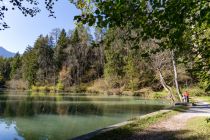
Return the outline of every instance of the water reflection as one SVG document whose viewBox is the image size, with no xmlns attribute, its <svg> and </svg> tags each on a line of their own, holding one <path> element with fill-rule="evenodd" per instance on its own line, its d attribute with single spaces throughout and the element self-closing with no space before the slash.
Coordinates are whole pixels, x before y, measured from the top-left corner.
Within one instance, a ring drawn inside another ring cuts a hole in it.
<svg viewBox="0 0 210 140">
<path fill-rule="evenodd" d="M 15 122 L 5 121 L 7 120 L 0 119 L 0 139 L 3 140 L 24 140 L 24 139 L 19 133 L 16 127 L 16 126 Z"/>
<path fill-rule="evenodd" d="M 7 93 L 8 94 L 0 94 L 0 114 L 1 118 L 0 125 L 0 139 L 7 140 L 13 139 L 22 140 L 22 139 L 31 140 L 41 139 L 46 140 L 63 140 L 87 133 L 94 130 L 113 124 L 123 121 L 138 115 L 149 113 L 163 108 L 167 105 L 162 101 L 144 100 L 138 98 L 126 97 L 108 97 L 76 96 L 70 95 L 66 96 L 62 95 L 52 94 L 45 96 L 44 93 L 11 94 Z"/>
<path fill-rule="evenodd" d="M 89 97 L 81 96 L 83 97 L 77 96 L 63 96 L 59 95 L 53 96 L 38 96 L 33 95 L 15 96 L 0 96 L 0 115 L 9 117 L 20 116 L 32 116 L 40 114 L 44 114 L 65 115 L 70 115 L 68 114 L 75 115 L 81 114 L 83 115 L 87 114 L 104 115 L 109 115 L 115 113 L 115 114 L 130 113 L 135 112 L 143 114 L 151 110 L 157 110 L 165 106 L 163 103 L 157 102 L 154 107 L 155 102 L 153 100 L 151 105 L 148 100 L 146 105 L 144 100 L 136 100 L 132 98 L 108 97 Z M 141 106 L 138 105 L 141 104 Z"/>
</svg>

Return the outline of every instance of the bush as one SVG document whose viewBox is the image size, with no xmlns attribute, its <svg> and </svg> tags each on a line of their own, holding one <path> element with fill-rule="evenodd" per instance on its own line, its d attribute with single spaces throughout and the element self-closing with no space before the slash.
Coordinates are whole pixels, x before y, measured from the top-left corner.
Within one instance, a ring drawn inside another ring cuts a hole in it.
<svg viewBox="0 0 210 140">
<path fill-rule="evenodd" d="M 197 87 L 189 87 L 191 88 L 187 88 L 183 89 L 183 93 L 184 91 L 188 91 L 191 97 L 192 96 L 206 96 L 207 94 L 204 89 Z"/>
<path fill-rule="evenodd" d="M 55 93 L 57 90 L 55 86 L 52 86 L 48 87 L 48 88 L 51 93 Z"/>
<path fill-rule="evenodd" d="M 95 80 L 93 84 L 86 89 L 88 91 L 86 92 L 97 93 L 102 93 L 106 92 L 109 88 L 109 86 L 107 82 L 103 79 L 97 79 L 99 80 Z"/>
<path fill-rule="evenodd" d="M 57 91 L 63 91 L 64 90 L 64 86 L 62 82 L 60 81 L 62 80 L 59 80 L 56 86 Z"/>
<path fill-rule="evenodd" d="M 128 87 L 127 88 L 132 90 L 133 91 L 137 90 L 139 86 L 138 83 L 139 85 L 139 79 L 137 78 L 133 78 L 135 79 L 130 80 L 128 84 Z"/>
<path fill-rule="evenodd" d="M 147 87 L 148 88 L 143 88 L 137 91 L 135 91 L 133 92 L 133 96 L 138 96 L 146 98 L 153 98 L 151 97 L 153 93 L 153 92 L 151 88 Z"/>
<path fill-rule="evenodd" d="M 38 87 L 33 85 L 31 88 L 32 91 L 37 91 L 38 93 L 39 89 Z"/>
<path fill-rule="evenodd" d="M 9 81 L 6 83 L 7 88 L 13 89 L 17 90 L 17 89 L 21 90 L 25 90 L 28 89 L 28 82 L 20 79 L 21 80 L 15 80 L 13 79 Z"/>
<path fill-rule="evenodd" d="M 39 89 L 39 91 L 49 92 L 51 90 L 46 86 L 40 86 Z"/>
<path fill-rule="evenodd" d="M 46 86 L 32 86 L 31 89 L 32 91 L 41 92 L 49 92 L 50 90 L 50 88 Z"/>
<path fill-rule="evenodd" d="M 153 94 L 153 98 L 156 99 L 162 99 L 167 97 L 168 95 L 167 91 L 164 90 L 160 92 L 154 92 Z"/>
</svg>

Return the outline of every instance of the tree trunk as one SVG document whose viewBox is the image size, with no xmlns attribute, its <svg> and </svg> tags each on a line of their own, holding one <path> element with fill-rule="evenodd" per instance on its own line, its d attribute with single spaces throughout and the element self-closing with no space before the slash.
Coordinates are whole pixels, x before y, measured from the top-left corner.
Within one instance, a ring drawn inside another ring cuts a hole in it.
<svg viewBox="0 0 210 140">
<path fill-rule="evenodd" d="M 174 51 L 173 49 L 171 52 L 173 66 L 174 74 L 174 79 L 177 93 L 181 102 L 182 102 L 182 97 L 179 86 L 178 81 L 178 76 L 177 72 L 176 63 Z"/>
<path fill-rule="evenodd" d="M 166 83 L 164 79 L 160 69 L 157 69 L 159 74 L 161 84 L 164 88 L 169 94 L 170 97 L 173 102 L 175 102 L 175 98 L 171 89 Z"/>
</svg>

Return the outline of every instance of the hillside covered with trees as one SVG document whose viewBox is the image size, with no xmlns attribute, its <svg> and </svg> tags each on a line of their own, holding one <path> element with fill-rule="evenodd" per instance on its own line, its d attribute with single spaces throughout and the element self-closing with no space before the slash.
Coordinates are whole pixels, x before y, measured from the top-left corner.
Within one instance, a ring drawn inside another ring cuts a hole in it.
<svg viewBox="0 0 210 140">
<path fill-rule="evenodd" d="M 171 87 L 175 86 L 174 77 L 173 60 L 172 53 L 169 48 L 163 51 L 156 52 L 160 47 L 155 42 L 155 40 L 150 39 L 146 41 L 142 40 L 137 43 L 128 38 L 124 35 L 129 31 L 128 28 L 119 28 L 111 29 L 105 32 L 104 30 L 96 29 L 94 35 L 91 34 L 88 26 L 78 25 L 73 31 L 66 31 L 63 29 L 53 29 L 52 32 L 45 36 L 41 35 L 37 38 L 33 46 L 28 46 L 24 53 L 21 55 L 17 53 L 13 58 L 1 58 L 0 64 L 1 68 L 0 72 L 1 78 L 1 87 L 5 87 L 15 89 L 29 89 L 55 92 L 56 91 L 84 91 L 88 90 L 90 92 L 105 92 L 109 89 L 119 94 L 124 91 L 130 91 L 132 92 L 149 87 L 155 91 L 159 91 L 165 88 L 173 96 Z M 201 83 L 193 70 L 192 72 L 193 61 L 184 63 L 181 60 L 185 58 L 187 54 L 182 54 L 177 62 L 178 82 L 183 88 L 199 84 L 203 86 L 202 81 Z M 131 30 L 132 37 L 137 36 L 139 30 Z"/>
<path fill-rule="evenodd" d="M 111 89 L 117 93 L 125 91 L 136 91 L 148 87 L 155 91 L 159 91 L 165 89 L 172 100 L 177 96 L 181 101 L 181 93 L 180 88 L 195 86 L 202 88 L 208 93 L 210 89 L 209 80 L 210 63 L 209 50 L 209 11 L 209 2 L 205 1 L 201 2 L 193 1 L 178 1 L 174 0 L 166 1 L 101 1 L 79 1 L 71 0 L 70 2 L 82 11 L 81 15 L 75 16 L 75 19 L 78 23 L 75 29 L 71 31 L 67 31 L 59 29 L 55 29 L 46 36 L 40 35 L 35 42 L 33 46 L 29 46 L 26 50 L 23 55 L 18 54 L 14 57 L 9 59 L 1 58 L 0 63 L 1 67 L 0 74 L 0 82 L 2 87 L 18 89 L 33 89 L 38 90 L 43 89 L 47 91 L 57 91 L 61 90 L 70 91 L 78 87 L 90 91 L 96 92 Z M 53 1 L 50 1 L 47 8 L 53 17 Z M 95 26 L 95 35 L 91 34 L 88 26 Z M 26 10 L 25 14 L 33 16 L 40 11 L 29 13 Z M 176 87 L 176 94 L 173 93 L 173 87 Z M 20 7 L 22 6 L 20 1 Z"/>
</svg>

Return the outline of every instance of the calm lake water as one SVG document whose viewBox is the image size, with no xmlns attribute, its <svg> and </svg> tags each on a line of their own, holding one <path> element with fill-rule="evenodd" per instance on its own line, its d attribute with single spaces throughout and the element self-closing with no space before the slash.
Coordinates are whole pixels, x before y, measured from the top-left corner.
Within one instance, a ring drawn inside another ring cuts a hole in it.
<svg viewBox="0 0 210 140">
<path fill-rule="evenodd" d="M 136 116 L 145 114 L 158 110 L 170 105 L 166 102 L 155 100 L 146 100 L 139 98 L 130 97 L 108 96 L 88 96 L 72 94 L 70 95 L 60 95 L 52 94 L 46 95 L 43 93 L 24 93 L 12 91 L 8 92 L 0 92 L 0 140 L 65 140 L 111 125 L 130 119 Z"/>
</svg>

